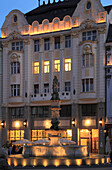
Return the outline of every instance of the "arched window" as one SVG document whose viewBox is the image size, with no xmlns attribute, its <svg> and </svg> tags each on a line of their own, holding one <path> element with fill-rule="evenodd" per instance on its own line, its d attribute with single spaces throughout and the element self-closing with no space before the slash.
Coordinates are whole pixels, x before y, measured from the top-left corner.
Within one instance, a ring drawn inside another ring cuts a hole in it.
<svg viewBox="0 0 112 170">
<path fill-rule="evenodd" d="M 34 21 L 32 25 L 33 32 L 37 32 L 38 30 L 38 26 L 40 24 L 36 21 Z"/>
<path fill-rule="evenodd" d="M 69 28 L 71 24 L 71 21 L 69 16 L 66 16 L 64 19 L 64 26 L 65 28 Z"/>
<path fill-rule="evenodd" d="M 11 74 L 19 74 L 20 72 L 20 63 L 18 62 L 12 62 L 11 65 Z"/>
<path fill-rule="evenodd" d="M 49 21 L 48 20 L 44 20 L 43 23 L 43 31 L 48 31 L 49 27 Z"/>
<path fill-rule="evenodd" d="M 59 29 L 59 18 L 55 18 L 53 21 L 53 29 L 55 30 Z"/>
</svg>

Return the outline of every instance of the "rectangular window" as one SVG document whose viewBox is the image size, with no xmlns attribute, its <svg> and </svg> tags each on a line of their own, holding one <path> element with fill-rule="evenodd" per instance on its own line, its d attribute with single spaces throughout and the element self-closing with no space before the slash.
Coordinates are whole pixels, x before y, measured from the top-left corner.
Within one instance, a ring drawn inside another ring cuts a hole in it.
<svg viewBox="0 0 112 170">
<path fill-rule="evenodd" d="M 34 52 L 39 52 L 40 50 L 39 40 L 34 40 Z"/>
<path fill-rule="evenodd" d="M 18 41 L 20 42 L 13 42 L 12 45 L 12 50 L 14 50 L 21 51 L 23 48 L 23 41 Z"/>
<path fill-rule="evenodd" d="M 44 73 L 49 73 L 49 61 L 44 61 Z"/>
<path fill-rule="evenodd" d="M 67 36 L 65 36 L 65 48 L 70 48 L 71 46 L 71 36 L 69 35 Z"/>
<path fill-rule="evenodd" d="M 83 67 L 93 67 L 94 65 L 94 56 L 91 54 L 84 54 L 82 58 L 82 61 Z"/>
<path fill-rule="evenodd" d="M 95 41 L 97 37 L 97 35 L 96 30 L 92 30 L 94 31 L 83 32 L 82 35 L 82 41 L 91 40 L 91 41 Z"/>
<path fill-rule="evenodd" d="M 9 140 L 12 141 L 20 140 L 24 139 L 24 130 L 9 130 Z"/>
<path fill-rule="evenodd" d="M 94 90 L 93 87 L 93 79 L 83 79 L 82 82 L 82 92 L 90 92 Z"/>
<path fill-rule="evenodd" d="M 34 62 L 34 74 L 39 74 L 39 62 Z"/>
<path fill-rule="evenodd" d="M 69 58 L 70 59 L 65 59 L 65 71 L 71 71 L 71 59 Z"/>
<path fill-rule="evenodd" d="M 9 112 L 11 113 L 13 119 L 14 118 L 22 118 L 24 115 L 24 108 L 20 108 L 22 107 L 18 108 L 10 108 Z"/>
<path fill-rule="evenodd" d="M 48 39 L 44 39 L 44 49 L 45 51 L 50 50 L 50 40 Z"/>
<path fill-rule="evenodd" d="M 12 63 L 11 64 L 11 74 L 19 74 L 20 72 L 20 63 L 18 62 L 14 62 Z"/>
<path fill-rule="evenodd" d="M 43 118 L 51 116 L 50 115 L 50 110 L 49 106 L 40 106 L 38 107 L 32 107 L 31 111 L 32 113 L 32 117 L 36 117 Z"/>
<path fill-rule="evenodd" d="M 16 84 L 15 85 L 11 85 L 11 94 L 12 98 L 14 96 L 20 96 L 20 85 Z"/>
<path fill-rule="evenodd" d="M 60 72 L 60 60 L 54 60 L 54 71 L 56 72 Z"/>
<path fill-rule="evenodd" d="M 65 82 L 65 91 L 66 91 L 70 92 L 71 88 L 70 86 L 71 86 L 70 82 Z"/>
<path fill-rule="evenodd" d="M 61 105 L 60 116 L 61 117 L 71 117 L 72 111 L 72 106 L 70 105 Z"/>
<path fill-rule="evenodd" d="M 55 37 L 55 49 L 60 49 L 60 37 Z"/>
<path fill-rule="evenodd" d="M 35 84 L 34 87 L 34 94 L 38 94 L 39 92 L 39 84 Z"/>
<path fill-rule="evenodd" d="M 81 104 L 82 110 L 82 116 L 96 116 L 97 110 L 97 104 L 83 104 L 82 106 Z"/>
<path fill-rule="evenodd" d="M 47 83 L 45 84 L 44 85 L 44 93 L 49 93 L 49 84 Z"/>
</svg>

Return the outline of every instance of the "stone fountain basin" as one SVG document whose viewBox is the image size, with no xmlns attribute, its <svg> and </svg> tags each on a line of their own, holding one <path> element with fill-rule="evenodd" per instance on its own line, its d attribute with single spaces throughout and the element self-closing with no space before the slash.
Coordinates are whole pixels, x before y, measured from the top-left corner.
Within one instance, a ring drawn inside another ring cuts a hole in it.
<svg viewBox="0 0 112 170">
<path fill-rule="evenodd" d="M 70 145 L 62 146 L 43 146 L 45 145 L 39 146 L 40 145 L 30 146 L 26 145 L 25 147 L 24 145 L 23 152 L 23 156 L 27 158 L 28 157 L 36 157 L 40 156 L 44 157 L 43 156 L 47 157 L 51 156 L 49 157 L 64 157 L 62 156 L 69 157 L 80 158 L 85 157 L 89 155 L 88 148 L 88 146 L 82 146 L 72 145 L 68 146 Z"/>
</svg>

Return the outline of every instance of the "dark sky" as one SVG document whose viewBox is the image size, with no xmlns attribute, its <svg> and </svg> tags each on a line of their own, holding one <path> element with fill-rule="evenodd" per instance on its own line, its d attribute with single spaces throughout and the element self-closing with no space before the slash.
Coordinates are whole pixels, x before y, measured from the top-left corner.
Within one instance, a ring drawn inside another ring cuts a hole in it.
<svg viewBox="0 0 112 170">
<path fill-rule="evenodd" d="M 17 9 L 24 13 L 28 12 L 37 7 L 38 7 L 38 0 L 1 0 L 0 9 L 0 28 L 1 28 L 5 19 L 5 18 L 11 10 L 16 9 Z M 112 0 L 101 0 L 101 3 L 104 5 L 102 6 L 112 5 Z M 53 1 L 54 0 L 50 0 L 52 4 Z M 48 1 L 49 0 L 46 0 L 46 4 Z M 43 1 L 41 0 L 41 5 Z M 0 32 L 0 37 L 1 35 L 1 30 Z M 57 1 L 59 0 L 55 0 Z"/>
</svg>

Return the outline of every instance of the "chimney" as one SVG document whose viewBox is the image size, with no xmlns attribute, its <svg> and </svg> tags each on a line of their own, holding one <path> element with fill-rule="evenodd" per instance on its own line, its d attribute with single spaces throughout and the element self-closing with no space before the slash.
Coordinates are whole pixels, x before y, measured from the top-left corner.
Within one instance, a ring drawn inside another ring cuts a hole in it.
<svg viewBox="0 0 112 170">
<path fill-rule="evenodd" d="M 40 0 L 38 0 L 38 5 L 40 8 Z"/>
</svg>

